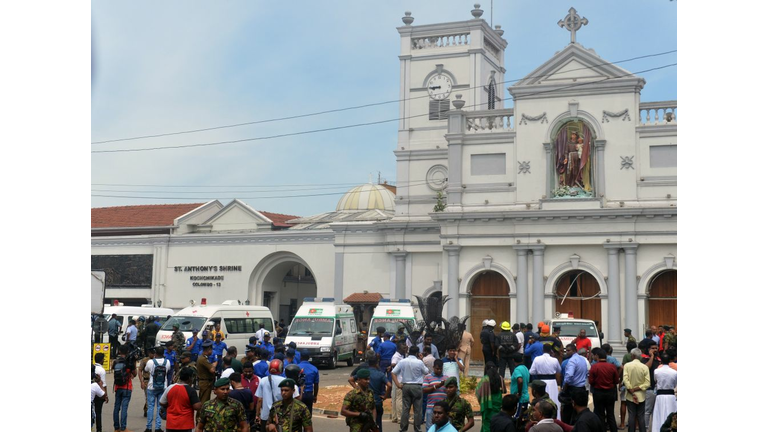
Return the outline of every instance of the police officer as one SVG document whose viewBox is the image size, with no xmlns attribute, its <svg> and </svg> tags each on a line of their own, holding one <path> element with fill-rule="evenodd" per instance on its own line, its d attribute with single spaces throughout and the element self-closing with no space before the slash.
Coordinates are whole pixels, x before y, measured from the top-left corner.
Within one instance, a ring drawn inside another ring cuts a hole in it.
<svg viewBox="0 0 768 432">
<path fill-rule="evenodd" d="M 263 334 L 263 342 L 259 344 L 260 347 L 264 349 L 268 352 L 268 358 L 269 360 L 273 359 L 275 352 L 275 346 L 270 342 L 271 336 L 271 334 L 267 331 L 266 330 Z"/>
<path fill-rule="evenodd" d="M 202 355 L 198 356 L 197 363 L 197 367 L 199 386 L 199 395 L 201 402 L 205 403 L 206 401 L 210 400 L 211 393 L 215 376 L 215 370 L 216 363 L 209 362 L 208 357 L 212 354 L 213 348 L 213 342 L 209 341 L 204 341 L 202 344 Z"/>
<path fill-rule="evenodd" d="M 282 432 L 313 432 L 311 414 L 307 406 L 302 402 L 293 398 L 296 382 L 292 379 L 284 379 L 279 384 L 282 400 L 275 402 L 269 412 L 267 432 L 277 432 L 278 430 Z"/>
<path fill-rule="evenodd" d="M 483 322 L 483 329 L 481 332 L 480 337 L 484 359 L 484 363 L 492 362 L 497 365 L 498 363 L 496 356 L 497 346 L 496 337 L 493 331 L 496 324 L 495 320 L 490 319 Z"/>
<path fill-rule="evenodd" d="M 156 320 L 152 315 L 147 320 L 144 327 L 144 332 L 145 352 L 155 347 L 156 341 L 156 335 L 159 331 L 160 327 Z"/>
<path fill-rule="evenodd" d="M 120 345 L 119 340 L 119 336 L 121 325 L 120 321 L 117 318 L 117 314 L 113 313 L 108 323 L 108 332 L 110 347 L 110 358 L 116 358 L 117 349 Z"/>
<path fill-rule="evenodd" d="M 175 374 L 173 378 L 173 383 L 178 383 L 181 374 L 181 370 L 188 368 L 192 371 L 193 375 L 191 381 L 193 388 L 198 389 L 197 376 L 197 365 L 192 360 L 192 355 L 189 351 L 185 350 L 182 354 L 179 360 L 179 374 Z"/>
<path fill-rule="evenodd" d="M 198 338 L 199 329 L 195 328 L 192 331 L 192 337 L 188 338 L 186 341 L 185 347 L 190 353 L 192 357 L 192 361 L 196 361 L 199 354 L 200 354 L 202 347 L 202 340 Z"/>
<path fill-rule="evenodd" d="M 309 351 L 305 349 L 303 352 L 303 360 L 298 365 L 303 371 L 305 377 L 304 382 L 304 388 L 301 389 L 302 401 L 308 408 L 311 416 L 313 404 L 317 401 L 317 396 L 319 392 L 319 370 L 309 362 Z"/>
<path fill-rule="evenodd" d="M 375 352 L 377 351 L 379 346 L 382 342 L 383 336 L 386 330 L 385 327 L 379 326 L 381 327 L 377 327 L 376 332 L 377 330 L 377 336 L 375 336 L 367 348 L 371 349 Z"/>
</svg>

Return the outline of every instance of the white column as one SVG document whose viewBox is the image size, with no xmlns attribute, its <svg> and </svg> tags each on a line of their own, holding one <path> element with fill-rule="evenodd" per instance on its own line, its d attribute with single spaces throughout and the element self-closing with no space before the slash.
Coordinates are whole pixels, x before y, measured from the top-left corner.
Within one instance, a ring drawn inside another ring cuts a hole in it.
<svg viewBox="0 0 768 432">
<path fill-rule="evenodd" d="M 544 245 L 534 245 L 530 247 L 533 251 L 533 263 L 532 294 L 532 322 L 539 322 L 545 320 L 544 299 L 544 283 L 543 264 Z"/>
<path fill-rule="evenodd" d="M 458 305 L 459 299 L 459 257 L 461 246 L 454 245 L 452 246 L 445 246 L 444 249 L 448 255 L 448 271 L 447 294 L 450 298 L 447 303 L 446 312 L 449 317 L 459 316 L 459 309 Z"/>
<path fill-rule="evenodd" d="M 517 268 L 516 291 L 516 322 L 529 322 L 528 319 L 528 246 L 515 246 L 517 257 Z"/>
<path fill-rule="evenodd" d="M 406 278 L 406 271 L 405 260 L 408 252 L 394 252 L 393 254 L 395 258 L 395 277 L 396 283 L 395 290 L 396 298 L 406 298 L 405 286 Z"/>
<path fill-rule="evenodd" d="M 623 247 L 625 254 L 625 297 L 626 305 L 625 322 L 626 328 L 631 329 L 633 335 L 640 334 L 638 315 L 637 275 L 637 245 L 625 245 Z"/>
<path fill-rule="evenodd" d="M 619 253 L 620 245 L 616 245 L 604 244 L 608 254 L 608 302 L 607 300 L 608 321 L 607 325 L 608 331 L 607 337 L 608 343 L 613 346 L 617 346 L 622 344 L 623 329 L 621 325 L 620 306 L 620 296 Z"/>
<path fill-rule="evenodd" d="M 336 252 L 335 255 L 334 282 L 334 297 L 338 305 L 342 302 L 344 297 L 343 292 L 343 284 L 344 272 L 343 268 L 344 262 L 344 256 L 343 252 Z"/>
</svg>

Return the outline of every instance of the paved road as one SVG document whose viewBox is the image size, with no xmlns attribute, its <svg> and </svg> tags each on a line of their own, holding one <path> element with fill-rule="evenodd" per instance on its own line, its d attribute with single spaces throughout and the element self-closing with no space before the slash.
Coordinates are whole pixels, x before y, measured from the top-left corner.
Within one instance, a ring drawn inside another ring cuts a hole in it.
<svg viewBox="0 0 768 432">
<path fill-rule="evenodd" d="M 135 432 L 145 431 L 147 418 L 143 417 L 144 396 L 139 384 L 138 379 L 134 379 L 134 389 L 128 411 L 127 430 Z M 334 370 L 328 369 L 320 369 L 321 377 L 321 386 L 338 385 L 345 385 L 353 367 L 341 366 Z M 103 424 L 103 432 L 110 432 L 114 430 L 113 425 L 114 393 L 112 389 L 112 373 L 107 373 L 107 384 L 110 401 L 104 405 L 102 416 Z M 323 415 L 315 415 L 313 419 L 314 429 L 318 431 L 336 430 L 340 431 L 347 430 L 343 418 L 329 418 Z M 383 432 L 394 432 L 399 431 L 399 426 L 385 418 L 383 422 Z M 481 374 L 481 366 L 472 367 L 469 374 L 477 376 Z M 472 429 L 480 431 L 480 418 L 476 416 L 476 426 Z M 619 419 L 619 404 L 616 404 L 616 418 Z M 421 427 L 423 432 L 425 428 Z"/>
</svg>

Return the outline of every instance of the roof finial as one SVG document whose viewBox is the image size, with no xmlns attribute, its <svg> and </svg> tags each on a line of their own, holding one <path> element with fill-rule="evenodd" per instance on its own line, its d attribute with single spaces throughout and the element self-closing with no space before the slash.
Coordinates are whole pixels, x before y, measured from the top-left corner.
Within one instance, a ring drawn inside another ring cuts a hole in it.
<svg viewBox="0 0 768 432">
<path fill-rule="evenodd" d="M 588 24 L 587 18 L 583 18 L 578 15 L 576 10 L 572 7 L 571 7 L 568 14 L 564 19 L 559 21 L 558 24 L 560 27 L 564 27 L 571 32 L 571 44 L 576 43 L 576 32 L 584 25 Z"/>
</svg>

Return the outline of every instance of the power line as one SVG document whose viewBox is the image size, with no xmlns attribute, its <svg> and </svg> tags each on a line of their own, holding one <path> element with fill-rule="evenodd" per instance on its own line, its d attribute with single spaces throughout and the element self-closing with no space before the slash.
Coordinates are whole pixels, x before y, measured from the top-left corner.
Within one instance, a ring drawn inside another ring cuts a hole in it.
<svg viewBox="0 0 768 432">
<path fill-rule="evenodd" d="M 267 136 L 215 142 L 169 146 L 132 149 L 99 150 L 91 151 L 92 154 L 103 153 L 116 153 L 137 152 L 186 148 L 191 148 L 215 146 L 245 142 L 266 140 L 292 136 L 297 136 L 330 131 L 354 128 L 367 126 L 420 117 L 428 116 L 430 114 L 423 114 L 384 120 L 312 130 Z M 662 69 L 678 65 L 675 63 L 658 67 L 614 77 L 607 77 L 603 79 L 595 81 L 587 81 L 553 89 L 536 92 L 517 98 L 524 99 L 546 93 L 556 92 L 570 88 L 587 85 L 591 85 L 612 79 L 622 78 L 633 75 Z M 483 105 L 483 103 L 478 103 L 470 106 L 472 107 Z M 512 97 L 501 99 L 505 101 L 512 99 Z"/>
<path fill-rule="evenodd" d="M 230 128 L 274 122 L 321 115 L 384 105 L 430 97 L 427 95 L 408 98 L 392 100 L 347 107 L 310 113 L 255 121 L 190 130 L 132 137 L 99 141 L 91 142 L 92 145 L 143 139 L 202 132 Z M 672 50 L 664 52 L 651 54 L 613 62 L 606 62 L 591 66 L 553 73 L 548 75 L 532 76 L 528 78 L 540 78 L 553 76 L 564 73 L 570 73 L 577 70 L 594 69 L 601 66 L 623 63 L 636 60 L 664 55 L 676 52 L 678 50 Z M 519 81 L 524 78 L 515 79 L 504 81 L 498 84 L 505 84 Z M 479 88 L 485 86 L 477 86 L 466 89 L 469 90 Z"/>
<path fill-rule="evenodd" d="M 107 192 L 130 193 L 163 193 L 186 194 L 200 194 L 198 193 L 209 194 L 236 193 L 283 192 L 309 191 L 320 190 L 339 189 L 340 186 L 329 186 L 325 187 L 314 187 L 294 189 L 253 190 L 241 190 L 237 191 L 229 190 L 197 191 L 193 191 L 141 190 L 107 189 L 91 189 L 91 192 Z M 401 189 L 406 189 L 410 187 L 426 184 L 428 182 L 422 181 L 415 181 L 410 184 L 404 183 L 401 185 L 390 185 Z M 350 186 L 354 185 L 357 186 L 364 185 L 361 183 L 356 183 L 345 187 L 345 191 L 348 191 Z"/>
</svg>

